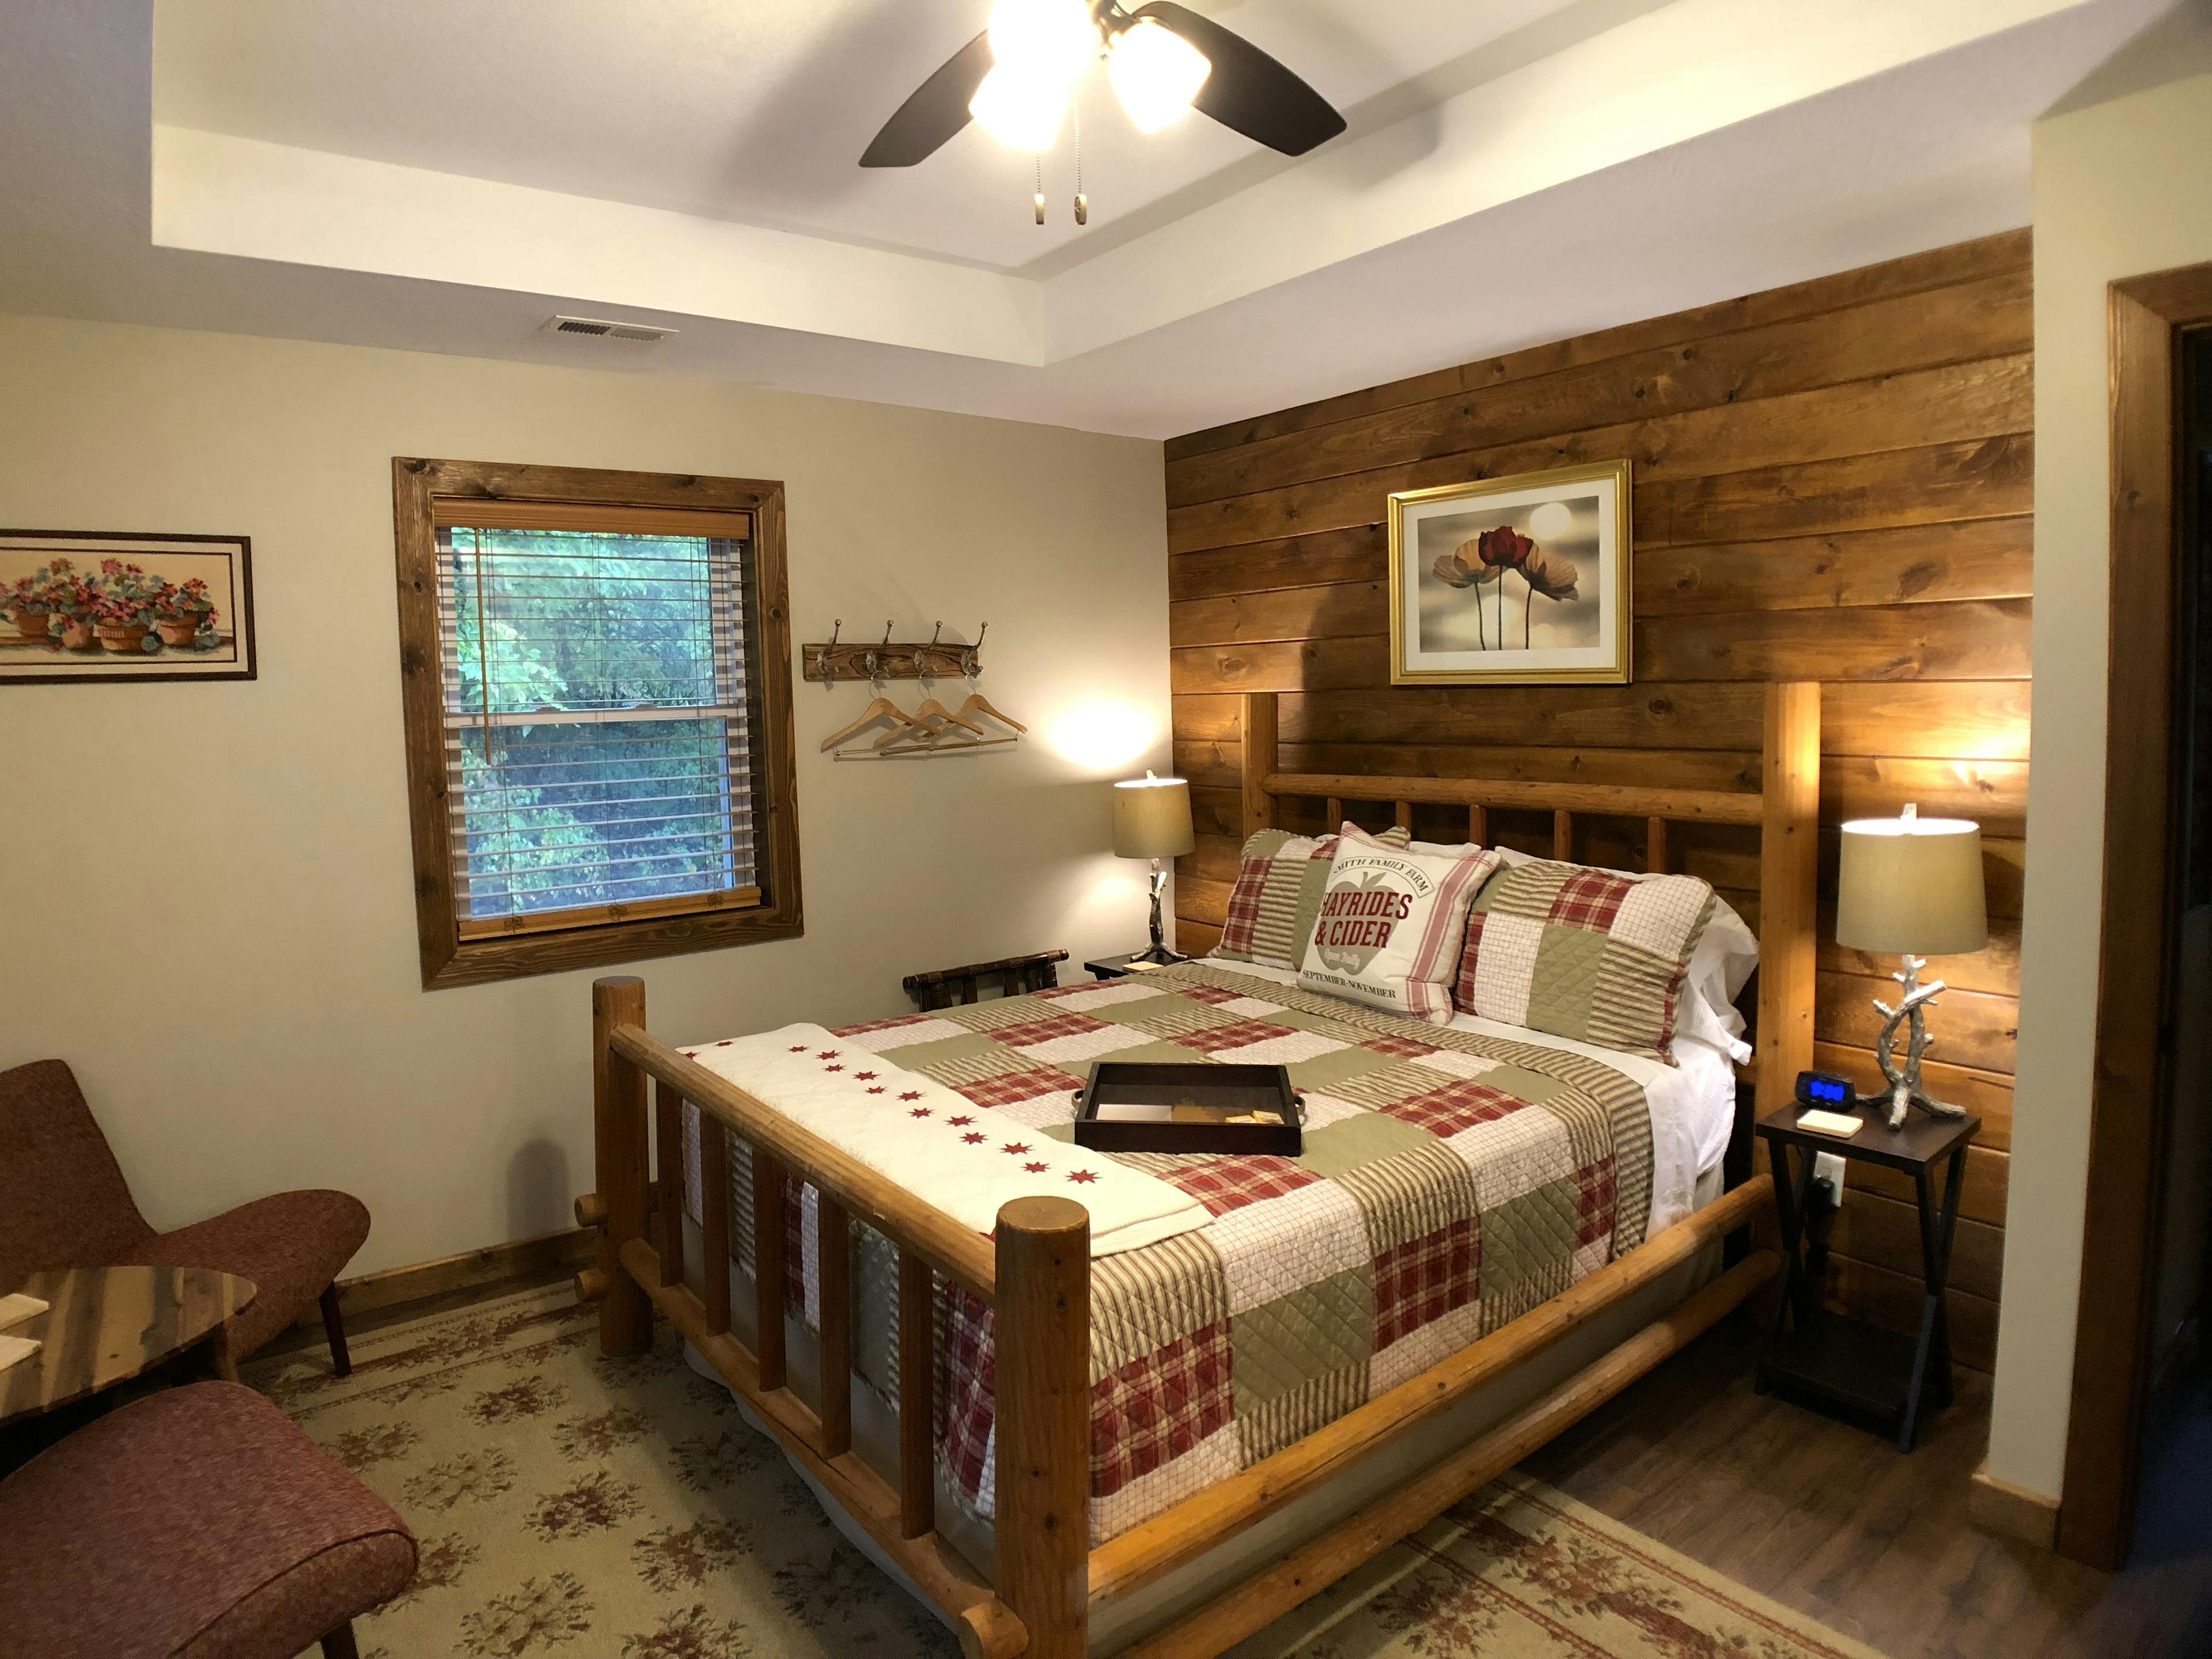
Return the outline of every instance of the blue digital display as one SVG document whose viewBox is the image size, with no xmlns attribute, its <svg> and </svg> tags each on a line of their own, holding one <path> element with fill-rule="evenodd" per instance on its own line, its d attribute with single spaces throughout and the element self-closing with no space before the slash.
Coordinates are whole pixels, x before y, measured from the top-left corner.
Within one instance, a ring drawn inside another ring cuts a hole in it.
<svg viewBox="0 0 2212 1659">
<path fill-rule="evenodd" d="M 1849 1104 L 1851 1089 L 1846 1079 L 1811 1073 L 1801 1074 L 1799 1084 L 1800 1094 L 1808 1101 L 1825 1106 L 1838 1106 Z"/>
</svg>

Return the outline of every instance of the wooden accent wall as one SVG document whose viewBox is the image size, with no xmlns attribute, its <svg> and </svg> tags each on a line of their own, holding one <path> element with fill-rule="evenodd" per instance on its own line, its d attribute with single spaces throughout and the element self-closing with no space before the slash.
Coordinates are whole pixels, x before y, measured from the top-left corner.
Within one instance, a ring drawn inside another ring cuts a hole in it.
<svg viewBox="0 0 2212 1659">
<path fill-rule="evenodd" d="M 1200 840 L 1176 867 L 1181 948 L 1212 947 L 1237 866 L 1239 691 L 1278 690 L 1285 768 L 1756 788 L 1763 680 L 1823 681 L 1823 894 L 1832 903 L 1837 823 L 1901 807 L 1978 819 L 1987 850 L 1991 946 L 1933 966 L 1953 988 L 1934 1012 L 1929 1077 L 1936 1091 L 1981 1114 L 1953 1266 L 1953 1340 L 1964 1362 L 1992 1362 L 2009 1141 L 2027 755 L 2033 434 L 2029 236 L 2025 230 L 1407 380 L 1173 440 L 1167 447 L 1176 764 L 1191 781 Z M 1634 684 L 1624 687 L 1393 688 L 1388 684 L 1386 493 L 1626 455 L 1634 461 Z M 1864 1311 L 1901 1322 L 1917 1313 L 1917 1233 L 1907 1188 L 1855 1170 L 1835 1237 L 1834 1291 Z M 1870 1043 L 1893 963 L 1835 946 L 1823 909 L 1818 1063 L 1878 1085 Z M 1680 825 L 1673 836 L 1676 866 L 1707 877 L 1755 924 L 1757 831 Z M 1593 824 L 1579 857 L 1625 865 L 1639 859 L 1641 826 Z M 1495 838 L 1548 855 L 1551 824 L 1497 813 Z M 1462 840 L 1464 819 L 1416 828 Z"/>
</svg>

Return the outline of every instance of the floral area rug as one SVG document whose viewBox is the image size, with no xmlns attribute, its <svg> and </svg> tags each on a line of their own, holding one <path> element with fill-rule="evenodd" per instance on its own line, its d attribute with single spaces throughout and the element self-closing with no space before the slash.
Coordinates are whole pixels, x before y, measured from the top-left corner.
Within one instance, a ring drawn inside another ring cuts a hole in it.
<svg viewBox="0 0 2212 1659">
<path fill-rule="evenodd" d="M 954 1659 L 952 1637 L 842 1537 L 770 1441 L 744 1424 L 726 1391 L 690 1371 L 665 1321 L 648 1354 L 611 1361 L 598 1355 L 596 1316 L 564 1285 L 357 1337 L 353 1376 L 335 1380 L 321 1348 L 247 1366 L 244 1376 L 287 1410 L 316 1441 L 399 1510 L 419 1539 L 422 1568 L 407 1592 L 356 1626 L 364 1659 L 473 1659 L 550 1654 L 560 1659 Z M 1517 1473 L 1489 1487 L 1235 1650 L 1238 1659 L 1881 1659 L 1880 1656 L 1681 1557 Z"/>
<path fill-rule="evenodd" d="M 411 1588 L 355 1626 L 364 1659 L 555 1655 L 562 1659 L 772 1659 L 854 1656 L 957 1657 L 951 1635 L 838 1534 L 772 1442 L 744 1423 L 727 1392 L 689 1370 L 672 1328 L 658 1320 L 653 1348 L 637 1358 L 605 1359 L 598 1352 L 597 1316 L 563 1285 L 368 1334 L 352 1340 L 353 1375 L 335 1380 L 323 1348 L 245 1368 L 242 1374 L 404 1516 L 418 1540 L 422 1564 Z"/>
<path fill-rule="evenodd" d="M 1233 1651 L 1234 1659 L 1882 1659 L 1877 1652 L 1710 1571 L 1516 1470 L 1491 1485 Z"/>
</svg>

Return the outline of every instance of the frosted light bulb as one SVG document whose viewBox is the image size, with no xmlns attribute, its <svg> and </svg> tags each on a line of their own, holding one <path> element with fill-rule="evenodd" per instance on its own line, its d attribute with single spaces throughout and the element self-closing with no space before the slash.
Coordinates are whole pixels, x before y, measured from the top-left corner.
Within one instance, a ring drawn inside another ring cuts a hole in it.
<svg viewBox="0 0 2212 1659">
<path fill-rule="evenodd" d="M 997 0 L 988 16 L 988 33 L 994 61 L 1000 66 L 1043 80 L 1063 90 L 1085 70 L 1099 49 L 1099 34 L 1085 0 Z"/>
<path fill-rule="evenodd" d="M 969 106 L 971 116 L 994 138 L 1015 149 L 1041 154 L 1053 148 L 1066 107 L 1067 90 L 1065 85 L 1033 77 L 1001 62 L 987 74 Z"/>
<path fill-rule="evenodd" d="M 1119 101 L 1140 132 L 1157 133 L 1183 116 L 1211 73 L 1211 64 L 1200 52 L 1179 35 L 1146 18 L 1127 28 L 1115 41 L 1109 64 L 1109 78 Z"/>
</svg>

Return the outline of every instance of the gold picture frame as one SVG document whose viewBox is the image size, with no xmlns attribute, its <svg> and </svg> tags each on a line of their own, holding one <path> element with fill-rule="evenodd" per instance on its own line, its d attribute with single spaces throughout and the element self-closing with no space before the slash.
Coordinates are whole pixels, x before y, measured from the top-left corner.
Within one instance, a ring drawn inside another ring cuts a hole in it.
<svg viewBox="0 0 2212 1659">
<path fill-rule="evenodd" d="M 1632 680 L 1632 464 L 1625 459 L 1389 495 L 1391 684 L 1628 684 Z"/>
</svg>

